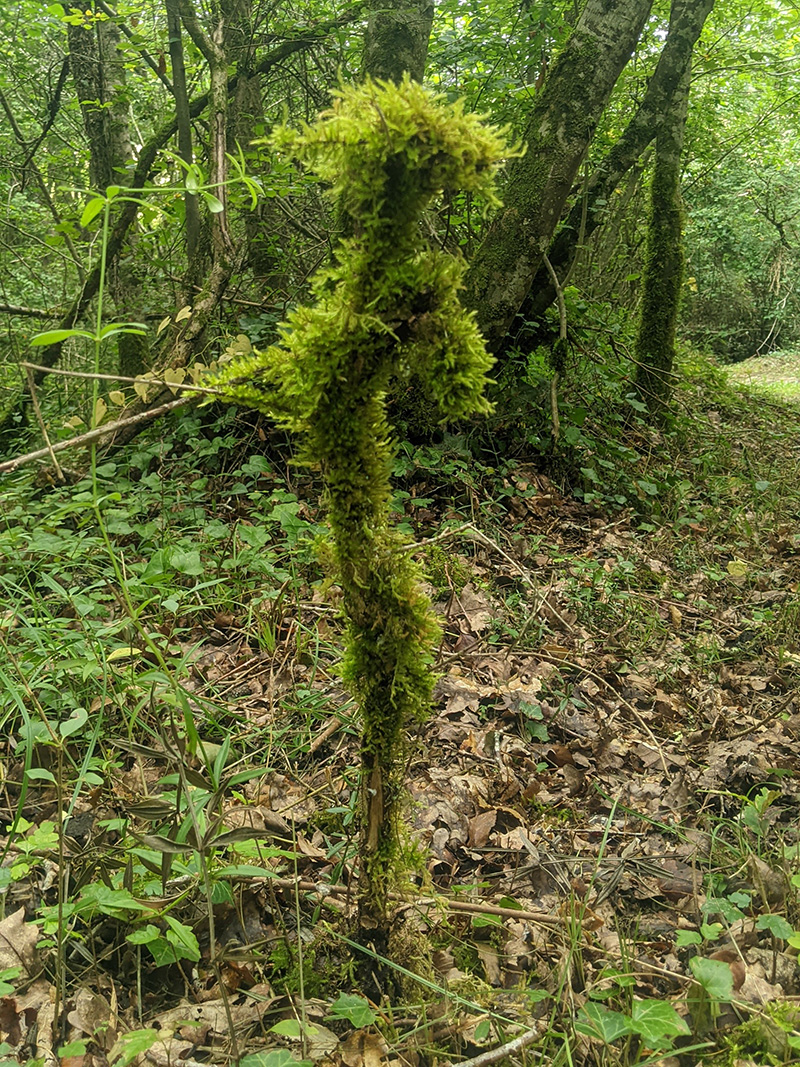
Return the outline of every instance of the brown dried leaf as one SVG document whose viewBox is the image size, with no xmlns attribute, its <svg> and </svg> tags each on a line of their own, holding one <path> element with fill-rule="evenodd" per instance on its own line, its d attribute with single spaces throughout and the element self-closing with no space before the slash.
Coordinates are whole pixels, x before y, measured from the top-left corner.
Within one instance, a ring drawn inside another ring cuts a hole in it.
<svg viewBox="0 0 800 1067">
<path fill-rule="evenodd" d="M 25 922 L 25 908 L 21 907 L 0 922 L 0 970 L 17 967 L 21 967 L 27 976 L 31 976 L 39 970 L 36 952 L 36 946 L 40 931 L 38 926 Z"/>
</svg>

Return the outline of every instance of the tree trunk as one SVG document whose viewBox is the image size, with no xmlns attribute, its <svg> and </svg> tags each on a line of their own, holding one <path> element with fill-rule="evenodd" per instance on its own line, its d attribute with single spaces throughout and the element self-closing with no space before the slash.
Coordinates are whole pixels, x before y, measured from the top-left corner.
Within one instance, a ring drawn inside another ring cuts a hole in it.
<svg viewBox="0 0 800 1067">
<path fill-rule="evenodd" d="M 178 136 L 178 155 L 188 165 L 193 164 L 193 153 L 192 134 L 184 56 L 181 18 L 177 0 L 166 0 L 166 8 L 170 57 L 172 72 L 172 89 L 175 102 L 175 113 Z M 186 249 L 188 262 L 192 264 L 196 262 L 200 233 L 200 216 L 197 193 L 184 192 Z"/>
<path fill-rule="evenodd" d="M 656 421 L 662 419 L 671 394 L 676 330 L 684 263 L 682 236 L 682 211 L 680 191 L 681 160 L 689 96 L 690 68 L 688 64 L 670 110 L 662 123 L 657 137 L 643 282 L 641 315 L 636 346 L 637 371 L 636 386 L 641 398 Z"/>
<path fill-rule="evenodd" d="M 399 83 L 406 71 L 415 81 L 422 81 L 427 58 L 429 38 L 434 14 L 434 0 L 373 0 L 366 33 L 361 75 Z"/>
<path fill-rule="evenodd" d="M 68 36 L 71 68 L 90 151 L 90 181 L 101 194 L 111 185 L 128 185 L 133 167 L 133 151 L 130 134 L 125 86 L 126 79 L 118 26 L 111 20 L 98 19 L 94 24 L 68 25 Z M 118 318 L 127 321 L 140 320 L 144 273 L 135 263 L 133 241 L 128 236 L 128 256 L 108 265 L 108 285 Z M 123 333 L 117 336 L 118 368 L 122 375 L 135 376 L 145 370 L 149 360 L 149 345 L 145 336 Z M 79 8 L 72 7 L 70 11 L 83 14 Z"/>
<path fill-rule="evenodd" d="M 559 277 L 568 275 L 577 252 L 579 240 L 585 241 L 607 218 L 607 206 L 620 182 L 655 137 L 660 124 L 669 109 L 706 20 L 713 7 L 714 0 L 673 0 L 668 35 L 660 57 L 641 104 L 621 136 L 589 179 L 586 190 L 572 208 L 550 247 L 548 257 Z M 537 319 L 552 303 L 556 295 L 548 271 L 542 266 L 536 273 L 530 293 L 523 306 L 523 316 L 528 319 Z"/>
<path fill-rule="evenodd" d="M 465 303 L 476 309 L 480 326 L 491 350 L 497 352 L 513 319 L 523 303 L 555 231 L 578 170 L 614 86 L 636 44 L 650 10 L 650 0 L 589 0 L 533 107 L 531 119 L 525 134 L 526 155 L 513 163 L 503 195 L 504 204 L 493 221 L 465 278 Z"/>
</svg>

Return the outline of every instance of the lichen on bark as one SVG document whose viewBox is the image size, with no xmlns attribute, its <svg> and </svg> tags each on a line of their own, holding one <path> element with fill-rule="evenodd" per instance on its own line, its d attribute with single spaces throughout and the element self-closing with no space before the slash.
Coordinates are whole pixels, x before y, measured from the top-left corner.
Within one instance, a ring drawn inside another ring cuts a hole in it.
<svg viewBox="0 0 800 1067">
<path fill-rule="evenodd" d="M 322 468 L 335 569 L 342 589 L 347 635 L 343 674 L 360 707 L 362 760 L 359 919 L 361 930 L 379 950 L 388 944 L 388 893 L 398 855 L 403 769 L 410 723 L 428 713 L 433 683 L 431 664 L 438 629 L 406 541 L 391 525 L 389 512 L 391 440 L 383 399 L 391 381 L 418 375 L 445 419 L 489 411 L 483 392 L 491 362 L 473 315 L 462 308 L 458 298 L 463 262 L 423 242 L 418 220 L 433 198 L 443 190 L 470 189 L 495 205 L 494 180 L 502 159 L 509 155 L 502 134 L 430 93 L 406 76 L 399 85 L 368 80 L 363 86 L 343 88 L 317 122 L 298 131 L 282 128 L 271 138 L 324 180 L 353 225 L 351 234 L 341 241 L 332 264 L 319 272 L 312 283 L 314 303 L 294 309 L 282 328 L 279 343 L 224 367 L 210 382 L 226 399 L 258 409 L 303 436 L 303 458 Z"/>
</svg>

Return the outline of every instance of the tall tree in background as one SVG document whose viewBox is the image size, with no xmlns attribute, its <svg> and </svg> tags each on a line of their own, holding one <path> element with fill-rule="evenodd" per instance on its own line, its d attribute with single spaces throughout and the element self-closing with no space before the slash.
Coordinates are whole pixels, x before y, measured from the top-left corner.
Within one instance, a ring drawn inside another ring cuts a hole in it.
<svg viewBox="0 0 800 1067">
<path fill-rule="evenodd" d="M 371 6 L 366 29 L 362 71 L 363 75 L 398 83 L 406 72 L 416 81 L 422 81 L 426 64 L 430 34 L 434 15 L 434 0 L 377 0 Z"/>
<path fill-rule="evenodd" d="M 503 207 L 498 211 L 465 277 L 466 302 L 477 311 L 479 323 L 491 350 L 499 351 L 507 331 L 525 299 L 557 227 L 579 168 L 620 73 L 632 54 L 650 11 L 650 0 L 589 0 L 535 103 L 525 133 L 526 155 L 512 165 L 503 195 Z"/>
<path fill-rule="evenodd" d="M 134 152 L 129 119 L 129 107 L 124 59 L 121 50 L 121 33 L 116 23 L 98 4 L 93 13 L 74 6 L 69 9 L 71 17 L 67 31 L 71 68 L 89 149 L 89 177 L 91 188 L 102 193 L 111 185 L 128 185 L 133 169 Z M 125 244 L 125 253 L 116 259 L 109 272 L 109 287 L 119 319 L 138 322 L 142 317 L 142 297 L 147 267 L 135 257 L 135 235 L 129 234 Z M 124 375 L 137 375 L 146 370 L 149 362 L 149 347 L 146 335 L 122 332 L 117 339 L 119 372 Z"/>
<path fill-rule="evenodd" d="M 676 333 L 684 263 L 682 236 L 681 163 L 689 97 L 690 65 L 688 63 L 657 136 L 643 280 L 641 312 L 636 345 L 636 387 L 653 416 L 658 420 L 663 414 L 672 391 Z"/>
<path fill-rule="evenodd" d="M 579 248 L 608 217 L 608 206 L 615 190 L 652 142 L 666 116 L 671 115 L 674 98 L 685 91 L 685 79 L 694 49 L 713 6 L 715 0 L 673 0 L 667 37 L 654 72 L 648 83 L 644 97 L 621 135 L 593 171 L 550 245 L 548 257 L 556 274 L 562 278 L 570 273 Z M 536 319 L 553 303 L 555 292 L 549 271 L 542 265 L 538 270 L 522 309 L 525 319 Z"/>
</svg>

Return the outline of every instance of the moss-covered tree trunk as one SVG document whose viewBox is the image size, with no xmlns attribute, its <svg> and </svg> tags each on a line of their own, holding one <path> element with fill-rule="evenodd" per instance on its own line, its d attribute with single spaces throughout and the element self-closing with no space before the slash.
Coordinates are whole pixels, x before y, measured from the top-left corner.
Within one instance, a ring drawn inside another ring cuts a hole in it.
<svg viewBox="0 0 800 1067">
<path fill-rule="evenodd" d="M 670 114 L 675 93 L 680 93 L 685 73 L 690 64 L 694 47 L 713 6 L 714 0 L 672 0 L 668 36 L 641 103 L 620 137 L 590 177 L 551 244 L 548 257 L 558 276 L 563 277 L 569 274 L 581 238 L 585 241 L 607 219 L 608 207 L 615 189 L 654 139 L 663 120 Z M 522 310 L 523 318 L 530 319 L 539 318 L 555 299 L 555 292 L 548 270 L 542 265 L 538 270 Z"/>
<path fill-rule="evenodd" d="M 429 39 L 434 15 L 434 0 L 372 0 L 365 37 L 362 70 L 362 76 L 399 83 L 406 73 L 416 81 L 422 81 L 427 59 Z"/>
<path fill-rule="evenodd" d="M 512 165 L 503 197 L 505 207 L 496 215 L 465 277 L 465 303 L 477 310 L 479 324 L 491 351 L 497 352 L 509 327 L 527 295 L 555 231 L 582 160 L 617 79 L 632 54 L 650 10 L 650 0 L 589 0 L 535 103 L 525 135 L 526 154 Z"/>
<path fill-rule="evenodd" d="M 385 396 L 394 379 L 416 374 L 443 417 L 457 418 L 490 409 L 482 394 L 491 361 L 473 317 L 459 305 L 462 262 L 424 243 L 419 224 L 421 215 L 440 191 L 464 189 L 493 198 L 494 173 L 505 151 L 503 138 L 455 105 L 444 105 L 406 75 L 399 85 L 371 83 L 341 90 L 330 112 L 298 134 L 280 130 L 275 139 L 332 186 L 342 213 L 354 222 L 349 236 L 339 243 L 332 265 L 320 271 L 313 282 L 314 306 L 295 308 L 282 329 L 280 344 L 228 366 L 210 382 L 229 399 L 256 408 L 305 435 L 304 457 L 320 467 L 324 478 L 336 575 L 342 588 L 347 631 L 343 675 L 359 705 L 362 722 L 361 820 L 358 899 L 360 939 L 384 954 L 389 946 L 389 886 L 401 866 L 403 775 L 412 722 L 428 713 L 433 682 L 432 661 L 437 626 L 406 543 L 389 522 L 391 438 L 385 415 Z"/>
<path fill-rule="evenodd" d="M 683 276 L 684 258 L 682 237 L 681 160 L 689 96 L 690 65 L 686 66 L 681 84 L 673 99 L 672 106 L 657 135 L 642 289 L 642 302 L 636 346 L 636 386 L 642 400 L 656 421 L 663 416 L 672 391 L 675 338 Z"/>
</svg>

